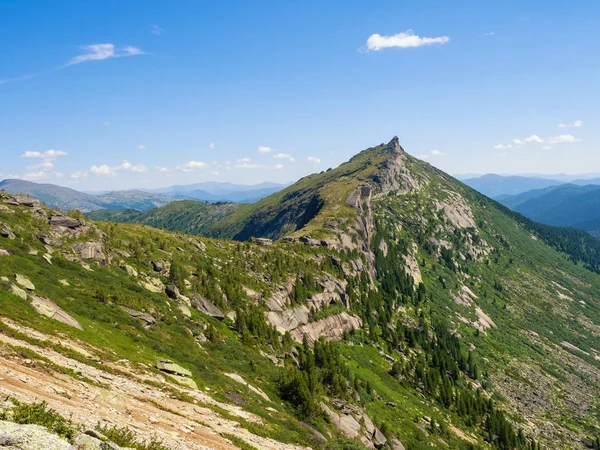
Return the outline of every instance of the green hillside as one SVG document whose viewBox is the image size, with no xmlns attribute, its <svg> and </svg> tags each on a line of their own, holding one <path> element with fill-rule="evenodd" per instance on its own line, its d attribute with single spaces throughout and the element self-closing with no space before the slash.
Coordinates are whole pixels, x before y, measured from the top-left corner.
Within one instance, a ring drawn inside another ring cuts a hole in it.
<svg viewBox="0 0 600 450">
<path fill-rule="evenodd" d="M 216 240 L 135 224 L 79 221 L 2 193 L 0 218 L 0 360 L 17 375 L 3 393 L 22 402 L 31 399 L 39 379 L 37 395 L 69 420 L 75 431 L 98 425 L 107 439 L 129 448 L 110 427 L 126 427 L 140 440 L 168 447 L 184 442 L 192 448 L 347 449 L 583 449 L 594 443 L 599 430 L 598 399 L 600 384 L 600 276 L 592 271 L 595 255 L 593 244 L 551 227 L 541 227 L 406 153 L 397 140 L 363 151 L 339 168 L 309 177 L 253 205 L 244 205 L 218 222 L 198 225 L 209 233 L 238 240 Z M 102 218 L 138 220 L 132 212 L 106 213 Z M 179 228 L 178 216 L 172 215 L 153 226 Z M 68 382 L 73 389 L 68 398 L 55 385 Z M 213 206 L 206 206 L 197 215 L 198 224 Z M 275 242 L 247 237 L 283 237 Z M 189 217 L 182 201 L 181 221 Z"/>
<path fill-rule="evenodd" d="M 239 204 L 227 203 L 210 203 L 187 200 L 173 202 L 161 207 L 143 211 L 138 211 L 130 209 L 122 210 L 98 210 L 86 214 L 90 219 L 95 220 L 142 224 L 158 228 L 163 228 L 173 231 L 179 231 L 190 234 L 201 234 L 205 232 L 216 222 L 233 213 L 239 208 Z"/>
</svg>

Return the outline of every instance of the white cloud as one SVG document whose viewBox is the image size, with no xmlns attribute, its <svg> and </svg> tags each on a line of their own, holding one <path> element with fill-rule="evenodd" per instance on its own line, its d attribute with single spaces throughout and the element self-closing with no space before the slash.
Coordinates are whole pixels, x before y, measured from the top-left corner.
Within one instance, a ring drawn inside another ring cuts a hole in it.
<svg viewBox="0 0 600 450">
<path fill-rule="evenodd" d="M 565 135 L 561 135 L 553 137 L 547 139 L 548 144 L 572 143 L 581 142 L 581 139 L 575 137 L 575 136 L 568 134 Z"/>
<path fill-rule="evenodd" d="M 435 37 L 434 38 L 416 36 L 411 29 L 391 36 L 382 36 L 378 34 L 374 34 L 369 37 L 367 41 L 367 51 L 379 51 L 387 48 L 391 48 L 395 47 L 400 48 L 406 48 L 426 46 L 430 45 L 447 43 L 450 39 L 448 36 Z"/>
<path fill-rule="evenodd" d="M 290 162 L 295 162 L 295 160 L 290 154 L 284 153 L 280 153 L 273 155 L 273 158 L 278 159 L 286 159 Z"/>
<path fill-rule="evenodd" d="M 210 149 L 215 149 L 216 144 L 214 142 L 210 142 L 212 143 L 208 143 L 210 144 L 208 145 Z"/>
<path fill-rule="evenodd" d="M 44 162 L 32 165 L 25 167 L 29 170 L 42 170 L 48 172 L 48 171 L 52 171 L 54 168 L 54 164 L 49 160 L 44 161 Z"/>
<path fill-rule="evenodd" d="M 256 169 L 265 168 L 265 166 L 261 164 L 252 163 L 250 158 L 246 157 L 237 160 L 234 166 L 235 168 L 244 169 Z"/>
<path fill-rule="evenodd" d="M 309 156 L 307 159 L 308 162 L 315 164 L 320 164 L 321 162 L 322 161 L 318 158 L 313 156 Z"/>
<path fill-rule="evenodd" d="M 84 170 L 80 171 L 77 171 L 70 174 L 70 178 L 75 179 L 85 178 L 88 177 L 88 172 Z"/>
<path fill-rule="evenodd" d="M 213 171 L 209 173 L 212 175 L 217 176 L 219 175 L 219 172 L 217 171 Z"/>
<path fill-rule="evenodd" d="M 434 156 L 440 156 L 444 154 L 441 151 L 437 150 L 432 150 L 430 153 Z"/>
<path fill-rule="evenodd" d="M 583 122 L 580 120 L 576 120 L 575 122 L 571 124 L 567 124 L 561 123 L 558 125 L 558 128 L 568 128 L 575 127 L 577 128 L 583 126 Z"/>
<path fill-rule="evenodd" d="M 148 169 L 144 164 L 133 165 L 125 160 L 121 165 L 115 166 L 110 166 L 105 164 L 101 165 L 94 165 L 90 167 L 89 171 L 97 175 L 113 177 L 118 175 L 119 173 L 127 171 L 136 172 L 144 172 Z"/>
<path fill-rule="evenodd" d="M 208 165 L 206 163 L 199 161 L 190 161 L 182 165 L 177 166 L 176 169 L 183 172 L 191 172 L 200 169 L 204 168 Z"/>
<path fill-rule="evenodd" d="M 152 25 L 151 29 L 151 33 L 157 36 L 159 36 L 163 33 L 163 29 L 161 28 L 157 25 Z"/>
<path fill-rule="evenodd" d="M 283 164 L 276 164 L 273 168 L 277 170 L 280 170 L 284 168 Z"/>
<path fill-rule="evenodd" d="M 144 150 L 146 149 L 146 145 L 145 144 L 141 144 L 140 146 L 139 144 L 139 150 Z"/>
<path fill-rule="evenodd" d="M 496 150 L 506 150 L 515 147 L 519 148 L 529 144 L 545 144 L 542 148 L 546 150 L 550 149 L 552 145 L 566 143 L 572 143 L 581 142 L 581 139 L 569 134 L 560 135 L 544 139 L 534 134 L 522 139 L 513 139 L 511 144 L 499 144 L 492 146 Z"/>
<path fill-rule="evenodd" d="M 88 52 L 73 58 L 64 66 L 69 66 L 79 64 L 85 62 L 103 60 L 112 58 L 132 56 L 141 55 L 145 53 L 142 50 L 136 47 L 128 46 L 118 49 L 115 48 L 114 44 L 110 43 L 105 43 L 103 44 L 95 44 L 81 47 Z"/>
<path fill-rule="evenodd" d="M 27 151 L 20 156 L 26 158 L 40 158 L 48 160 L 55 159 L 61 156 L 66 156 L 67 152 L 51 149 L 44 152 L 34 151 Z"/>
<path fill-rule="evenodd" d="M 270 153 L 272 150 L 272 148 L 264 146 L 259 146 L 258 151 L 258 152 L 263 153 Z"/>
<path fill-rule="evenodd" d="M 536 135 L 531 135 L 531 136 L 524 139 L 524 142 L 527 143 L 543 143 L 544 141 Z"/>
<path fill-rule="evenodd" d="M 163 172 L 164 173 L 169 172 L 169 169 L 166 167 L 159 166 L 155 166 L 155 169 L 159 171 L 159 172 Z"/>
</svg>

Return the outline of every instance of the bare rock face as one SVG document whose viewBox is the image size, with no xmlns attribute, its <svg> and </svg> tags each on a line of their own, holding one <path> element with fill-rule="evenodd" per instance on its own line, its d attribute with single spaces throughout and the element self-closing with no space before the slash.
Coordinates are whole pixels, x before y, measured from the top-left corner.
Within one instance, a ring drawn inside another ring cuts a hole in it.
<svg viewBox="0 0 600 450">
<path fill-rule="evenodd" d="M 84 330 L 78 321 L 71 316 L 49 299 L 35 296 L 31 296 L 31 304 L 39 313 L 53 319 L 71 326 L 80 330 Z"/>
<path fill-rule="evenodd" d="M 332 400 L 333 409 L 321 402 L 321 407 L 323 411 L 346 438 L 354 439 L 358 438 L 368 449 L 383 448 L 387 443 L 387 439 L 373 423 L 369 417 L 359 408 L 353 405 L 350 405 L 341 400 Z"/>
<path fill-rule="evenodd" d="M 31 291 L 35 290 L 35 286 L 29 279 L 24 276 L 20 274 L 15 274 L 15 280 L 17 284 L 26 289 L 30 291 Z"/>
<path fill-rule="evenodd" d="M 0 421 L 0 441 L 4 442 L 1 447 L 13 450 L 37 450 L 41 449 L 48 450 L 75 450 L 75 448 L 67 441 L 51 433 L 44 427 L 37 425 L 23 425 L 5 421 Z"/>
<path fill-rule="evenodd" d="M 7 224 L 0 222 L 0 236 L 10 239 L 15 239 L 15 236 L 12 230 Z"/>
<path fill-rule="evenodd" d="M 280 333 L 284 333 L 287 331 L 291 331 L 299 327 L 308 323 L 309 319 L 309 310 L 305 305 L 300 305 L 294 308 L 288 308 L 278 311 L 269 311 L 266 313 L 266 317 L 269 322 L 276 327 Z"/>
<path fill-rule="evenodd" d="M 166 286 L 165 291 L 165 292 L 169 298 L 173 299 L 177 299 L 180 295 L 179 289 L 174 285 L 170 284 Z"/>
<path fill-rule="evenodd" d="M 102 260 L 106 260 L 106 257 L 103 251 L 101 242 L 80 242 L 82 243 L 77 243 L 72 246 L 74 252 L 81 258 L 85 260 L 90 259 Z"/>
<path fill-rule="evenodd" d="M 177 375 L 185 377 L 191 377 L 192 373 L 188 370 L 184 368 L 170 360 L 164 359 L 160 359 L 156 361 L 155 367 L 161 371 L 171 374 Z"/>
<path fill-rule="evenodd" d="M 400 145 L 397 137 L 394 137 L 387 146 L 385 151 L 391 155 L 378 170 L 374 172 L 371 176 L 372 181 L 377 188 L 377 195 L 385 195 L 391 192 L 396 192 L 400 194 L 405 194 L 417 189 L 423 184 L 421 180 L 416 179 L 410 172 L 405 164 L 407 156 L 404 150 Z"/>
<path fill-rule="evenodd" d="M 194 308 L 203 313 L 215 318 L 222 320 L 225 318 L 225 315 L 212 303 L 199 294 L 196 294 L 191 298 L 191 302 Z"/>
<path fill-rule="evenodd" d="M 30 207 L 38 207 L 41 205 L 40 201 L 32 198 L 27 195 L 16 195 L 4 201 L 8 204 L 18 206 L 20 205 Z"/>
<path fill-rule="evenodd" d="M 328 340 L 338 340 L 342 337 L 344 333 L 360 328 L 362 324 L 360 319 L 345 312 L 333 315 L 312 323 L 307 324 L 295 329 L 291 333 L 292 337 L 298 342 L 302 342 L 305 334 L 310 345 L 313 345 L 320 337 L 324 337 Z"/>
<path fill-rule="evenodd" d="M 121 306 L 121 307 L 126 313 L 132 317 L 139 319 L 144 323 L 146 329 L 156 324 L 156 319 L 151 315 L 147 313 L 135 310 L 127 307 Z"/>
<path fill-rule="evenodd" d="M 9 252 L 5 250 L 0 248 L 0 257 L 3 256 L 9 256 L 10 254 Z"/>
<path fill-rule="evenodd" d="M 60 215 L 55 215 L 50 218 L 49 223 L 51 226 L 55 226 L 69 228 L 73 229 L 85 225 L 85 221 L 66 216 Z"/>
</svg>

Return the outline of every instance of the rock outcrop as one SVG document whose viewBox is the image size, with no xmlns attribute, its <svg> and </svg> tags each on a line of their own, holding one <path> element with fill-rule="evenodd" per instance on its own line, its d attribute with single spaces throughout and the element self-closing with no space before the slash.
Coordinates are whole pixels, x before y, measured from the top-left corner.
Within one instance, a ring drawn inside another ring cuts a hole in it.
<svg viewBox="0 0 600 450">
<path fill-rule="evenodd" d="M 0 447 L 7 450 L 75 450 L 75 448 L 66 440 L 49 432 L 46 428 L 38 425 L 24 425 L 0 420 Z"/>
<path fill-rule="evenodd" d="M 360 319 L 345 312 L 332 315 L 315 322 L 309 323 L 293 330 L 291 333 L 292 337 L 298 342 L 302 342 L 305 335 L 312 346 L 320 337 L 324 337 L 328 340 L 338 340 L 342 337 L 344 333 L 361 328 L 361 323 Z"/>
<path fill-rule="evenodd" d="M 102 247 L 102 243 L 98 242 L 80 242 L 82 243 L 77 243 L 72 246 L 73 251 L 82 259 L 87 260 L 87 259 L 106 260 L 106 257 L 103 251 Z"/>
<path fill-rule="evenodd" d="M 191 303 L 194 308 L 203 313 L 220 320 L 224 320 L 225 316 L 222 311 L 215 306 L 215 305 L 199 294 L 195 294 L 191 299 Z"/>
<path fill-rule="evenodd" d="M 73 229 L 85 225 L 85 221 L 66 216 L 60 215 L 55 215 L 50 217 L 49 222 L 50 226 L 59 227 L 71 228 Z"/>
<path fill-rule="evenodd" d="M 129 315 L 140 320 L 144 323 L 145 327 L 148 328 L 156 324 L 156 319 L 151 315 L 147 313 L 135 310 L 127 307 L 121 306 L 122 309 Z"/>
<path fill-rule="evenodd" d="M 61 308 L 49 299 L 32 295 L 30 298 L 33 308 L 39 313 L 53 319 L 83 331 L 83 328 L 78 321 L 68 314 Z"/>
<path fill-rule="evenodd" d="M 387 439 L 373 423 L 371 419 L 360 409 L 341 400 L 332 400 L 333 410 L 323 403 L 321 403 L 321 408 L 331 421 L 342 434 L 348 438 L 353 439 L 359 439 L 369 449 L 382 448 L 387 444 Z"/>
</svg>

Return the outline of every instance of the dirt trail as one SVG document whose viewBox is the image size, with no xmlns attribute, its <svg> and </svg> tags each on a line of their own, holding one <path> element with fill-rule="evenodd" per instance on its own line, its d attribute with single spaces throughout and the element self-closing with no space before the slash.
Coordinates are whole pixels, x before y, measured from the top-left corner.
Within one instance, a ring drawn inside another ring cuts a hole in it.
<svg viewBox="0 0 600 450">
<path fill-rule="evenodd" d="M 302 448 L 252 434 L 235 421 L 220 415 L 205 405 L 214 405 L 250 422 L 261 422 L 258 417 L 236 406 L 217 402 L 205 393 L 191 390 L 172 384 L 154 373 L 119 375 L 108 373 L 60 354 L 51 349 L 42 348 L 0 333 L 0 396 L 8 395 L 27 402 L 46 401 L 50 407 L 74 422 L 91 429 L 99 422 L 121 427 L 126 426 L 135 431 L 142 440 L 156 436 L 172 449 L 210 450 L 233 450 L 238 448 L 220 435 L 226 433 L 234 435 L 260 449 L 283 450 L 298 450 Z M 62 367 L 73 369 L 79 374 L 101 383 L 105 388 L 79 380 L 46 368 L 43 362 L 18 357 L 6 344 L 28 348 Z M 151 379 L 162 384 L 168 384 L 194 398 L 194 403 L 173 399 L 158 388 L 143 383 L 143 379 Z M 31 336 L 35 331 L 17 327 Z M 118 368 L 123 371 L 128 371 L 127 365 L 123 365 Z M 51 339 L 36 332 L 37 337 Z"/>
</svg>

